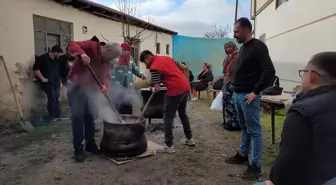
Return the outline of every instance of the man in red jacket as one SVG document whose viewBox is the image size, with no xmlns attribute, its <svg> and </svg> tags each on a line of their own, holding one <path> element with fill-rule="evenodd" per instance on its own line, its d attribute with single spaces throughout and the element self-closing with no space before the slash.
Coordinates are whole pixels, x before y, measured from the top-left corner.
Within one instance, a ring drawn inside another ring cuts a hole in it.
<svg viewBox="0 0 336 185">
<path fill-rule="evenodd" d="M 160 91 L 160 84 L 162 83 L 166 86 L 167 90 L 167 96 L 165 102 L 164 115 L 163 115 L 165 131 L 165 145 L 163 149 L 162 147 L 163 152 L 172 153 L 176 153 L 173 145 L 173 121 L 175 117 L 177 110 L 183 126 L 186 139 L 183 143 L 190 146 L 195 146 L 195 142 L 192 136 L 189 119 L 187 114 L 186 109 L 190 87 L 189 83 L 187 79 L 181 71 L 180 68 L 185 68 L 184 65 L 174 61 L 173 59 L 167 56 L 154 56 L 148 49 L 140 53 L 140 62 L 145 63 L 151 74 L 151 85 L 153 85 L 153 92 L 157 92 Z"/>
<path fill-rule="evenodd" d="M 87 40 L 88 41 L 72 42 L 68 45 L 68 52 L 72 54 L 75 58 L 72 67 L 69 72 L 68 77 L 68 98 L 71 115 L 72 125 L 74 151 L 74 157 L 77 162 L 84 162 L 84 157 L 82 141 L 85 137 L 85 150 L 94 154 L 99 154 L 100 152 L 95 142 L 94 137 L 95 128 L 94 125 L 94 117 L 92 111 L 92 104 L 89 104 L 88 90 L 93 90 L 98 87 L 92 76 L 87 68 L 89 64 L 95 73 L 96 73 L 99 79 L 103 84 L 102 92 L 106 94 L 108 90 L 109 82 L 109 74 L 110 66 L 109 62 L 122 53 L 119 44 L 103 44 L 95 41 Z"/>
</svg>

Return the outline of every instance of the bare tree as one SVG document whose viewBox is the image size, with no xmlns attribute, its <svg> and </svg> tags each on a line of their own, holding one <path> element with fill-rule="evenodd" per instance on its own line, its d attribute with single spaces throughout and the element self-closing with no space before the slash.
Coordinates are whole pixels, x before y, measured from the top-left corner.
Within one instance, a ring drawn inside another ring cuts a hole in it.
<svg viewBox="0 0 336 185">
<path fill-rule="evenodd" d="M 122 32 L 121 36 L 125 39 L 123 40 L 131 44 L 135 43 L 140 42 L 149 37 L 150 37 L 152 32 L 146 32 L 147 29 L 148 31 L 149 26 L 145 24 L 139 24 L 139 21 L 136 21 L 136 19 L 140 19 L 139 16 L 140 15 L 139 8 L 136 3 L 132 0 L 113 0 L 114 5 L 115 5 L 117 10 L 123 13 L 122 22 Z M 142 20 L 148 23 L 152 23 L 154 20 L 152 17 L 148 16 L 146 17 Z"/>
<path fill-rule="evenodd" d="M 213 38 L 211 39 L 218 38 L 228 38 L 230 36 L 231 28 L 229 25 L 221 26 L 214 24 L 213 27 L 213 31 L 208 32 L 204 33 L 203 37 L 206 38 Z"/>
</svg>

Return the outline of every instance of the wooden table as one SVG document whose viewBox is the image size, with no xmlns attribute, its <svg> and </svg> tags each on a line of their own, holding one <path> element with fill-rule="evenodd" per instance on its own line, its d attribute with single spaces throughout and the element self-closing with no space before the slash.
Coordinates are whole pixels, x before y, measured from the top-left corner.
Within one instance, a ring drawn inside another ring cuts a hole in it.
<svg viewBox="0 0 336 185">
<path fill-rule="evenodd" d="M 292 98 L 290 94 L 286 93 L 281 94 L 283 95 L 277 95 L 273 96 L 269 95 L 262 96 L 261 101 L 262 102 L 268 104 L 271 108 L 271 120 L 272 144 L 275 144 L 275 110 L 278 108 L 284 108 L 285 106 L 285 102 L 291 99 Z"/>
</svg>

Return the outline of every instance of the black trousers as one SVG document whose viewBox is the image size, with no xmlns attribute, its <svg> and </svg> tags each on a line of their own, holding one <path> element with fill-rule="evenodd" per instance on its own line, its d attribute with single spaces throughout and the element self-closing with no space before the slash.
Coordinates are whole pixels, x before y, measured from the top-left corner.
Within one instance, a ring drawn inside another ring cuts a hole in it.
<svg viewBox="0 0 336 185">
<path fill-rule="evenodd" d="M 164 112 L 163 117 L 164 121 L 165 139 L 165 144 L 169 147 L 173 145 L 174 136 L 173 135 L 173 125 L 174 119 L 176 116 L 176 112 L 178 112 L 181 122 L 183 127 L 184 133 L 187 139 L 191 139 L 192 137 L 192 132 L 190 126 L 190 122 L 187 113 L 186 109 L 188 100 L 189 90 L 188 91 L 182 94 L 175 96 L 167 96 L 165 102 Z"/>
<path fill-rule="evenodd" d="M 94 118 L 93 112 L 90 106 L 89 98 L 85 92 L 85 90 L 71 83 L 68 83 L 68 91 L 67 93 L 69 100 L 68 99 L 71 115 L 72 126 L 73 140 L 73 145 L 76 153 L 77 152 L 83 151 L 83 146 L 82 142 L 85 136 L 85 144 L 87 148 L 95 146 L 95 142 L 94 133 L 95 133 Z"/>
<path fill-rule="evenodd" d="M 59 100 L 60 94 L 60 89 L 59 87 L 54 85 L 50 82 L 46 82 L 46 83 L 41 82 L 40 85 L 42 89 L 45 93 L 47 96 L 47 100 L 48 100 L 47 104 L 47 108 L 50 118 L 56 118 L 60 116 L 60 111 L 61 113 Z"/>
<path fill-rule="evenodd" d="M 207 84 L 205 83 L 197 82 L 193 82 L 189 85 L 191 85 L 191 87 L 197 91 L 203 91 L 207 89 Z"/>
</svg>

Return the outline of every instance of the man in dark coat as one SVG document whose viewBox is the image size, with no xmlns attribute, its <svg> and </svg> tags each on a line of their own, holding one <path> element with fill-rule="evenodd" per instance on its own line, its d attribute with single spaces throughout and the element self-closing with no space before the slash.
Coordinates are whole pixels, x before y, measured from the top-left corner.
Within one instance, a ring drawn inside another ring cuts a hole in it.
<svg viewBox="0 0 336 185">
<path fill-rule="evenodd" d="M 321 185 L 336 177 L 336 148 L 334 147 L 336 142 L 336 52 L 322 52 L 313 56 L 304 69 L 299 71 L 303 92 L 299 94 L 288 111 L 284 124 L 282 134 L 282 138 L 280 146 L 280 150 L 271 169 L 270 176 L 270 180 L 264 183 L 271 185 L 296 185 L 300 184 L 305 185 Z M 326 184 L 335 184 L 331 181 Z"/>
<path fill-rule="evenodd" d="M 38 83 L 47 96 L 48 101 L 47 103 L 47 107 L 49 115 L 47 121 L 53 122 L 61 118 L 61 113 L 59 100 L 60 94 L 60 88 L 61 80 L 59 58 L 63 53 L 62 48 L 56 45 L 52 47 L 51 51 L 36 58 L 35 62 L 33 66 L 33 71 L 38 80 Z"/>
</svg>

